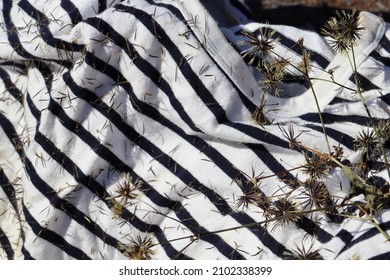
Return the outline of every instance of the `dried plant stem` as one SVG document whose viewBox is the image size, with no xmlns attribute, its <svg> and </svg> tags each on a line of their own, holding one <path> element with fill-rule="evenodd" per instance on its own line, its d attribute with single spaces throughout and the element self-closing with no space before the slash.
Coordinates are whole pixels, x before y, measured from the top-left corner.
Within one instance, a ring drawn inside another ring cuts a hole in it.
<svg viewBox="0 0 390 280">
<path fill-rule="evenodd" d="M 316 80 L 324 82 L 326 82 L 334 84 L 340 87 L 341 88 L 349 90 L 353 92 L 356 92 L 356 89 L 351 88 L 347 86 L 341 84 L 335 80 L 334 80 L 333 76 L 331 80 L 326 79 L 322 78 L 318 78 L 312 77 L 310 79 L 315 81 Z"/>
<path fill-rule="evenodd" d="M 387 239 L 385 240 L 390 242 L 390 237 L 387 233 L 387 232 L 384 231 L 374 219 L 373 216 L 369 216 L 367 219 L 367 221 L 370 221 L 377 229 L 377 230 Z"/>
<path fill-rule="evenodd" d="M 270 222 L 277 221 L 283 219 L 288 219 L 295 218 L 303 216 L 307 214 L 318 212 L 326 212 L 338 208 L 352 206 L 364 206 L 364 203 L 356 202 L 351 203 L 341 204 L 319 208 L 303 211 L 297 211 L 291 212 L 287 214 L 269 219 L 259 222 L 251 223 L 234 227 L 226 228 L 210 232 L 205 233 L 201 233 L 180 237 L 173 239 L 168 240 L 163 243 L 169 243 L 182 240 L 189 239 L 190 243 L 181 250 L 181 252 L 183 251 L 196 241 L 205 236 L 213 234 L 217 234 L 225 232 L 230 231 L 238 230 L 244 228 L 251 228 L 260 226 L 266 224 Z M 390 237 L 379 225 L 374 219 L 372 215 L 371 215 L 366 218 L 358 217 L 350 215 L 341 214 L 337 214 L 337 215 L 349 218 L 360 219 L 358 220 L 371 222 L 380 233 L 385 237 L 386 241 L 390 241 Z M 156 246 L 159 244 L 155 244 L 151 246 Z"/>
<path fill-rule="evenodd" d="M 323 120 L 320 107 L 318 101 L 316 93 L 311 80 L 309 77 L 310 76 L 307 76 L 307 80 L 309 83 L 316 105 L 322 128 L 327 146 L 327 148 L 330 155 L 331 151 L 331 150 L 328 137 L 326 131 L 325 125 Z"/>
<path fill-rule="evenodd" d="M 296 70 L 300 72 L 302 74 L 309 84 L 312 93 L 314 98 L 317 110 L 320 120 L 322 128 L 326 143 L 329 154 L 331 153 L 331 150 L 328 137 L 327 135 L 325 126 L 322 115 L 317 96 L 311 79 L 308 73 L 308 70 L 309 66 L 305 60 L 303 61 L 304 65 L 303 64 L 304 71 L 277 53 L 275 51 L 271 50 L 272 53 L 284 62 L 288 64 Z M 302 45 L 302 50 L 305 51 L 303 47 Z"/>
<path fill-rule="evenodd" d="M 321 124 L 325 139 L 327 146 L 329 155 L 331 152 L 331 150 L 328 137 L 326 131 L 325 125 L 323 120 L 321 111 L 317 97 L 315 90 L 309 75 L 309 68 L 308 61 L 305 59 L 302 60 L 303 64 L 303 70 L 304 76 L 309 84 L 312 93 L 314 98 L 317 109 Z M 303 57 L 305 57 L 307 53 L 303 45 L 303 41 L 301 41 L 300 44 L 301 50 L 302 48 Z"/>
<path fill-rule="evenodd" d="M 198 240 L 196 239 L 192 239 L 190 242 L 179 251 L 176 254 L 172 259 L 174 260 L 176 259 L 187 249 L 194 243 Z"/>
<path fill-rule="evenodd" d="M 229 231 L 232 231 L 244 228 L 251 228 L 260 226 L 266 224 L 270 222 L 277 221 L 283 219 L 289 219 L 304 216 L 304 215 L 316 212 L 326 212 L 338 208 L 351 206 L 364 205 L 358 202 L 342 204 L 335 205 L 303 211 L 294 211 L 284 215 L 268 219 L 260 222 L 256 222 L 242 225 L 234 227 L 226 228 L 205 233 L 200 233 L 176 238 L 168 240 L 163 243 L 169 243 L 186 239 L 190 239 L 192 242 L 201 238 L 202 237 L 213 234 L 217 234 Z M 157 245 L 159 244 L 155 244 L 155 246 Z"/>
<path fill-rule="evenodd" d="M 379 148 L 384 158 L 385 164 L 386 164 L 386 168 L 389 179 L 390 179 L 390 166 L 385 149 L 384 148 L 383 142 L 378 131 L 376 126 L 373 120 L 373 118 L 367 105 L 361 89 L 358 75 L 356 62 L 354 49 L 352 44 L 351 49 L 352 57 L 352 61 L 349 54 L 347 52 L 347 56 L 351 65 L 353 71 L 355 84 L 357 89 L 356 90 L 357 93 L 362 102 L 366 112 L 370 120 L 371 124 L 372 127 L 377 138 L 379 144 Z"/>
<path fill-rule="evenodd" d="M 323 153 L 315 149 L 299 144 L 301 147 L 311 152 L 315 153 L 321 157 L 324 157 L 332 161 L 337 165 L 342 168 L 343 171 L 346 176 L 351 180 L 355 179 L 359 181 L 365 188 L 372 188 L 372 186 L 367 183 L 363 178 L 353 172 L 351 168 L 343 164 L 338 160 L 332 156 L 333 155 Z"/>
</svg>

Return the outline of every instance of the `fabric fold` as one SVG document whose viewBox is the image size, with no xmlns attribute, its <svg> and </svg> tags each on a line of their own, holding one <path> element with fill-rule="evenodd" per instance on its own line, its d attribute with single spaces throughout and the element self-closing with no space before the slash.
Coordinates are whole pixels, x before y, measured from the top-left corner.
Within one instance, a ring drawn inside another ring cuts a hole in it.
<svg viewBox="0 0 390 280">
<path fill-rule="evenodd" d="M 328 161 L 320 174 L 315 174 L 307 167 L 328 152 L 316 105 L 308 85 L 291 75 L 282 86 L 281 97 L 267 95 L 261 84 L 263 76 L 239 54 L 243 50 L 241 29 L 255 33 L 266 26 L 281 38 L 275 44 L 274 51 L 297 64 L 302 58 L 298 42 L 303 37 L 304 46 L 312 55 L 314 85 L 333 155 L 347 166 L 360 166 L 362 155 L 356 148 L 356 135 L 368 127 L 370 122 L 358 98 L 347 89 L 341 90 L 340 84 L 352 90 L 354 83 L 348 59 L 334 54 L 322 35 L 292 27 L 253 22 L 235 1 L 161 1 L 143 0 L 121 1 L 50 1 L 44 5 L 34 0 L 2 1 L 0 42 L 0 258 L 5 259 L 280 259 L 289 258 L 299 245 L 314 251 L 317 258 L 342 259 L 358 256 L 363 259 L 389 258 L 390 247 L 384 243 L 384 237 L 373 224 L 359 219 L 359 207 L 336 207 L 343 199 L 364 202 L 364 196 L 348 197 L 352 184 L 345 171 Z M 389 25 L 374 15 L 364 12 L 360 14 L 364 34 L 355 49 L 355 57 L 366 100 L 376 123 L 389 119 Z M 390 181 L 385 170 L 379 167 L 377 172 L 367 173 L 367 179 L 377 183 Z M 389 231 L 389 210 L 384 208 L 375 218 L 384 231 Z M 308 192 L 316 189 L 325 196 L 320 204 L 313 204 Z M 253 118 L 255 112 L 265 115 L 267 122 L 260 123 Z M 339 85 L 329 83 L 330 73 L 337 77 Z M 376 164 L 383 166 L 381 155 L 374 154 Z M 301 210 L 307 214 L 285 218 Z M 330 211 L 314 211 L 323 207 Z"/>
</svg>

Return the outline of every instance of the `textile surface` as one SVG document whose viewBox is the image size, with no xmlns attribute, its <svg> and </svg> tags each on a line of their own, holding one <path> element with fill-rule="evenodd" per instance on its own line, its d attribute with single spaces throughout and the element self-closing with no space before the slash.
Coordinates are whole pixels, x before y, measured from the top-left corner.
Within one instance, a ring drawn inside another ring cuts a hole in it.
<svg viewBox="0 0 390 280">
<path fill-rule="evenodd" d="M 280 96 L 269 95 L 264 109 L 268 123 L 258 124 L 250 116 L 261 104 L 264 89 L 258 82 L 262 75 L 239 55 L 245 48 L 241 29 L 258 34 L 265 23 L 251 22 L 239 1 L 176 1 L 166 0 L 96 1 L 53 0 L 49 1 L 3 0 L 0 6 L 0 259 L 117 259 L 136 258 L 135 244 L 149 240 L 150 250 L 144 257 L 155 259 L 281 259 L 298 248 L 312 249 L 323 259 L 390 259 L 390 244 L 374 224 L 359 217 L 359 208 L 332 208 L 332 212 L 315 211 L 299 216 L 290 222 L 267 216 L 267 209 L 251 204 L 239 203 L 247 193 L 254 190 L 257 197 L 267 198 L 276 210 L 286 198 L 299 210 L 305 211 L 305 189 L 303 185 L 308 176 L 300 166 L 305 165 L 308 154 L 292 148 L 284 132 L 292 128 L 303 144 L 323 153 L 328 151 L 313 94 L 307 83 L 294 79 L 282 84 Z M 302 61 L 299 39 L 311 54 L 313 83 L 331 147 L 338 147 L 344 164 L 358 163 L 363 155 L 355 149 L 355 136 L 369 126 L 370 121 L 359 98 L 339 85 L 354 89 L 353 72 L 347 57 L 334 53 L 324 35 L 283 25 L 269 25 L 278 39 L 273 51 L 293 62 Z M 390 99 L 390 25 L 377 16 L 362 11 L 359 18 L 364 31 L 355 49 L 355 58 L 367 106 L 376 121 L 389 119 Z M 328 209 L 347 198 L 353 201 L 365 201 L 363 196 L 348 197 L 351 183 L 342 168 L 335 166 L 321 179 L 330 195 Z M 379 168 L 366 176 L 378 186 L 388 185 L 389 179 L 385 168 Z M 390 232 L 390 212 L 384 209 L 375 214 L 375 222 L 384 231 Z M 126 197 L 119 194 L 120 188 L 128 186 L 131 191 Z M 325 81 L 330 73 L 337 77 L 337 84 Z"/>
</svg>

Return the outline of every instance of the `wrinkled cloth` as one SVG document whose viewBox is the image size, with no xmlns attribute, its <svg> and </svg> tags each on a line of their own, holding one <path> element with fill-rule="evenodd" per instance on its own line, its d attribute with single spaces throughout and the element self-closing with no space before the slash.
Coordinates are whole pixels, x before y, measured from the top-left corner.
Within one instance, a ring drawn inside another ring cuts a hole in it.
<svg viewBox="0 0 390 280">
<path fill-rule="evenodd" d="M 251 117 L 265 93 L 259 83 L 262 74 L 247 63 L 239 53 L 245 49 L 241 29 L 257 33 L 265 24 L 249 19 L 240 1 L 155 1 L 149 0 L 113 1 L 61 1 L 3 0 L 0 4 L 0 259 L 125 259 L 129 257 L 128 248 L 137 240 L 151 238 L 153 245 L 149 256 L 153 259 L 281 259 L 289 252 L 302 248 L 316 250 L 323 259 L 390 259 L 390 245 L 371 222 L 314 211 L 294 221 L 280 226 L 276 221 L 265 223 L 264 209 L 252 204 L 244 207 L 238 203 L 248 186 L 254 185 L 275 203 L 286 194 L 301 207 L 302 187 L 288 182 L 304 181 L 307 176 L 299 167 L 306 163 L 304 153 L 290 146 L 282 131 L 292 127 L 304 145 L 325 153 L 327 149 L 312 90 L 300 79 L 282 84 L 280 97 L 269 95 L 264 109 L 270 124 L 257 124 Z M 280 39 L 275 45 L 274 51 L 294 62 L 300 62 L 302 53 L 298 42 L 302 37 L 304 46 L 310 52 L 313 65 L 313 82 L 331 146 L 342 148 L 344 163 L 358 163 L 362 154 L 354 149 L 354 137 L 371 123 L 358 96 L 322 79 L 329 79 L 330 69 L 340 85 L 354 88 L 353 72 L 347 57 L 333 52 L 326 38 L 318 33 L 289 26 L 268 25 Z M 377 121 L 389 118 L 390 90 L 390 25 L 373 14 L 362 12 L 360 16 L 364 31 L 355 51 L 360 80 L 369 110 Z M 350 181 L 339 167 L 335 167 L 322 179 L 336 204 L 349 195 Z M 374 216 L 383 231 L 390 232 L 390 211 L 384 210 Z M 119 202 L 118 187 L 128 183 L 133 187 L 132 200 Z M 377 182 L 389 182 L 387 172 L 382 169 L 369 175 Z M 350 215 L 357 215 L 358 209 L 352 209 Z M 362 201 L 360 196 L 351 200 Z"/>
</svg>

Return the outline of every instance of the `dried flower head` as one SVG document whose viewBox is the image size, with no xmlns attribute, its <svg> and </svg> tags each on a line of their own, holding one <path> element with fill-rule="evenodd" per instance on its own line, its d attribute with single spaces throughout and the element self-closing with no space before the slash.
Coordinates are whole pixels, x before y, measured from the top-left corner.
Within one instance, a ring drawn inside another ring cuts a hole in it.
<svg viewBox="0 0 390 280">
<path fill-rule="evenodd" d="M 306 174 L 312 179 L 321 179 L 333 166 L 332 162 L 327 158 L 315 153 L 313 153 L 311 157 L 306 153 L 303 155 L 305 156 L 306 164 L 302 167 L 302 171 Z"/>
<path fill-rule="evenodd" d="M 236 207 L 237 209 L 241 207 L 244 208 L 248 208 L 250 204 L 251 205 L 257 205 L 264 195 L 261 193 L 258 187 L 258 184 L 254 184 L 250 183 L 244 186 L 244 184 L 241 179 L 236 179 L 238 180 L 235 180 L 237 184 L 240 188 L 242 190 L 243 194 L 237 198 Z"/>
<path fill-rule="evenodd" d="M 376 136 L 374 131 L 372 130 L 367 129 L 366 131 L 363 130 L 359 132 L 354 141 L 354 149 L 363 153 L 363 162 L 365 162 L 371 160 L 375 158 L 375 151 L 377 147 L 378 143 L 378 140 Z"/>
<path fill-rule="evenodd" d="M 273 229 L 277 226 L 283 226 L 288 224 L 293 223 L 298 221 L 300 217 L 299 212 L 296 206 L 296 203 L 290 200 L 288 196 L 283 196 L 282 198 L 278 200 L 273 202 L 275 209 L 275 218 L 278 218 L 275 220 L 275 224 L 273 228 Z"/>
<path fill-rule="evenodd" d="M 236 208 L 240 208 L 241 206 L 243 209 L 249 207 L 249 205 L 256 205 L 257 203 L 261 198 L 261 194 L 254 188 L 250 188 L 249 190 L 244 191 L 242 195 L 237 198 L 236 207 Z"/>
<path fill-rule="evenodd" d="M 298 65 L 298 69 L 307 75 L 311 70 L 311 52 L 307 50 L 304 48 L 302 48 L 302 58 L 300 64 Z"/>
<path fill-rule="evenodd" d="M 261 125 L 261 126 L 265 125 L 269 125 L 270 123 L 270 122 L 267 118 L 265 113 L 262 107 L 256 107 L 255 111 L 253 111 L 251 117 L 256 123 L 257 124 Z"/>
<path fill-rule="evenodd" d="M 304 47 L 304 38 L 300 38 L 298 41 L 298 43 L 301 49 L 302 54 L 301 57 L 302 57 L 301 60 L 300 64 L 298 65 L 298 69 L 305 75 L 307 76 L 311 69 L 311 63 L 310 65 L 311 59 L 311 52 Z"/>
<path fill-rule="evenodd" d="M 264 108 L 266 105 L 266 96 L 264 93 L 261 98 L 260 105 L 252 112 L 251 117 L 258 125 L 262 126 L 271 124 L 271 123 L 266 116 L 266 111 L 265 113 Z"/>
<path fill-rule="evenodd" d="M 271 63 L 266 61 L 262 61 L 262 62 L 259 66 L 260 71 L 264 74 L 264 78 L 260 81 L 260 85 L 263 90 L 267 93 L 271 94 L 275 96 L 279 96 L 281 89 L 279 88 L 279 84 L 282 83 L 285 74 L 284 71 L 284 66 L 278 61 L 274 63 Z"/>
<path fill-rule="evenodd" d="M 259 36 L 252 32 L 244 30 L 241 31 L 241 33 L 244 37 L 248 39 L 237 43 L 241 45 L 245 45 L 249 46 L 249 48 L 241 52 L 241 56 L 245 59 L 245 58 L 249 59 L 248 62 L 251 65 L 256 65 L 258 60 L 262 57 L 267 57 L 271 52 L 274 48 L 274 44 L 280 39 L 278 38 L 273 38 L 274 34 L 275 34 L 275 30 L 270 30 L 267 26 L 259 28 Z"/>
<path fill-rule="evenodd" d="M 332 200 L 328 190 L 326 186 L 323 182 L 317 180 L 309 179 L 303 183 L 304 190 L 301 197 L 303 199 L 302 206 L 304 209 L 307 208 L 312 209 L 312 207 L 321 208 L 327 207 L 328 206 L 332 204 Z"/>
<path fill-rule="evenodd" d="M 142 186 L 142 181 L 138 178 L 133 184 L 133 178 L 130 173 L 127 173 L 124 175 L 125 179 L 123 182 L 117 184 L 117 187 L 114 192 L 114 195 L 109 198 L 114 199 L 118 199 L 119 203 L 126 205 L 130 203 L 137 198 L 138 195 L 137 190 L 139 190 Z"/>
<path fill-rule="evenodd" d="M 139 235 L 134 236 L 136 237 L 131 237 L 128 245 L 122 244 L 118 245 L 119 249 L 125 250 L 123 254 L 129 258 L 129 259 L 138 260 L 149 260 L 155 253 L 156 252 L 152 249 L 155 245 L 153 241 L 153 237 L 152 235 L 148 235 L 143 238 Z"/>
<path fill-rule="evenodd" d="M 287 139 L 289 142 L 289 147 L 292 149 L 299 146 L 301 143 L 299 140 L 299 138 L 302 133 L 302 132 L 296 135 L 293 127 L 291 123 L 290 123 L 287 130 L 281 125 L 279 125 L 279 129 L 281 130 L 283 137 Z"/>
<path fill-rule="evenodd" d="M 355 9 L 350 12 L 344 11 L 336 11 L 336 17 L 332 17 L 329 21 L 327 21 L 322 31 L 323 34 L 330 37 L 330 44 L 333 49 L 338 52 L 348 52 L 357 42 L 361 38 L 364 27 L 360 26 L 359 18 L 359 14 Z"/>
<path fill-rule="evenodd" d="M 312 243 L 308 249 L 307 250 L 303 244 L 301 249 L 298 245 L 296 245 L 296 249 L 291 249 L 293 250 L 286 249 L 283 253 L 283 259 L 288 260 L 322 260 L 323 258 L 319 253 L 319 249 L 315 250 L 313 249 L 313 245 Z"/>
<path fill-rule="evenodd" d="M 111 209 L 113 217 L 115 218 L 119 218 L 123 215 L 122 214 L 124 207 L 123 205 L 117 202 L 114 202 L 114 203 Z"/>
<path fill-rule="evenodd" d="M 273 203 L 270 197 L 265 196 L 267 195 L 262 195 L 260 199 L 258 200 L 257 205 L 259 207 L 263 210 L 263 217 L 267 220 L 271 219 L 272 217 L 275 213 L 275 208 Z M 267 224 L 264 225 L 267 226 Z"/>
</svg>

